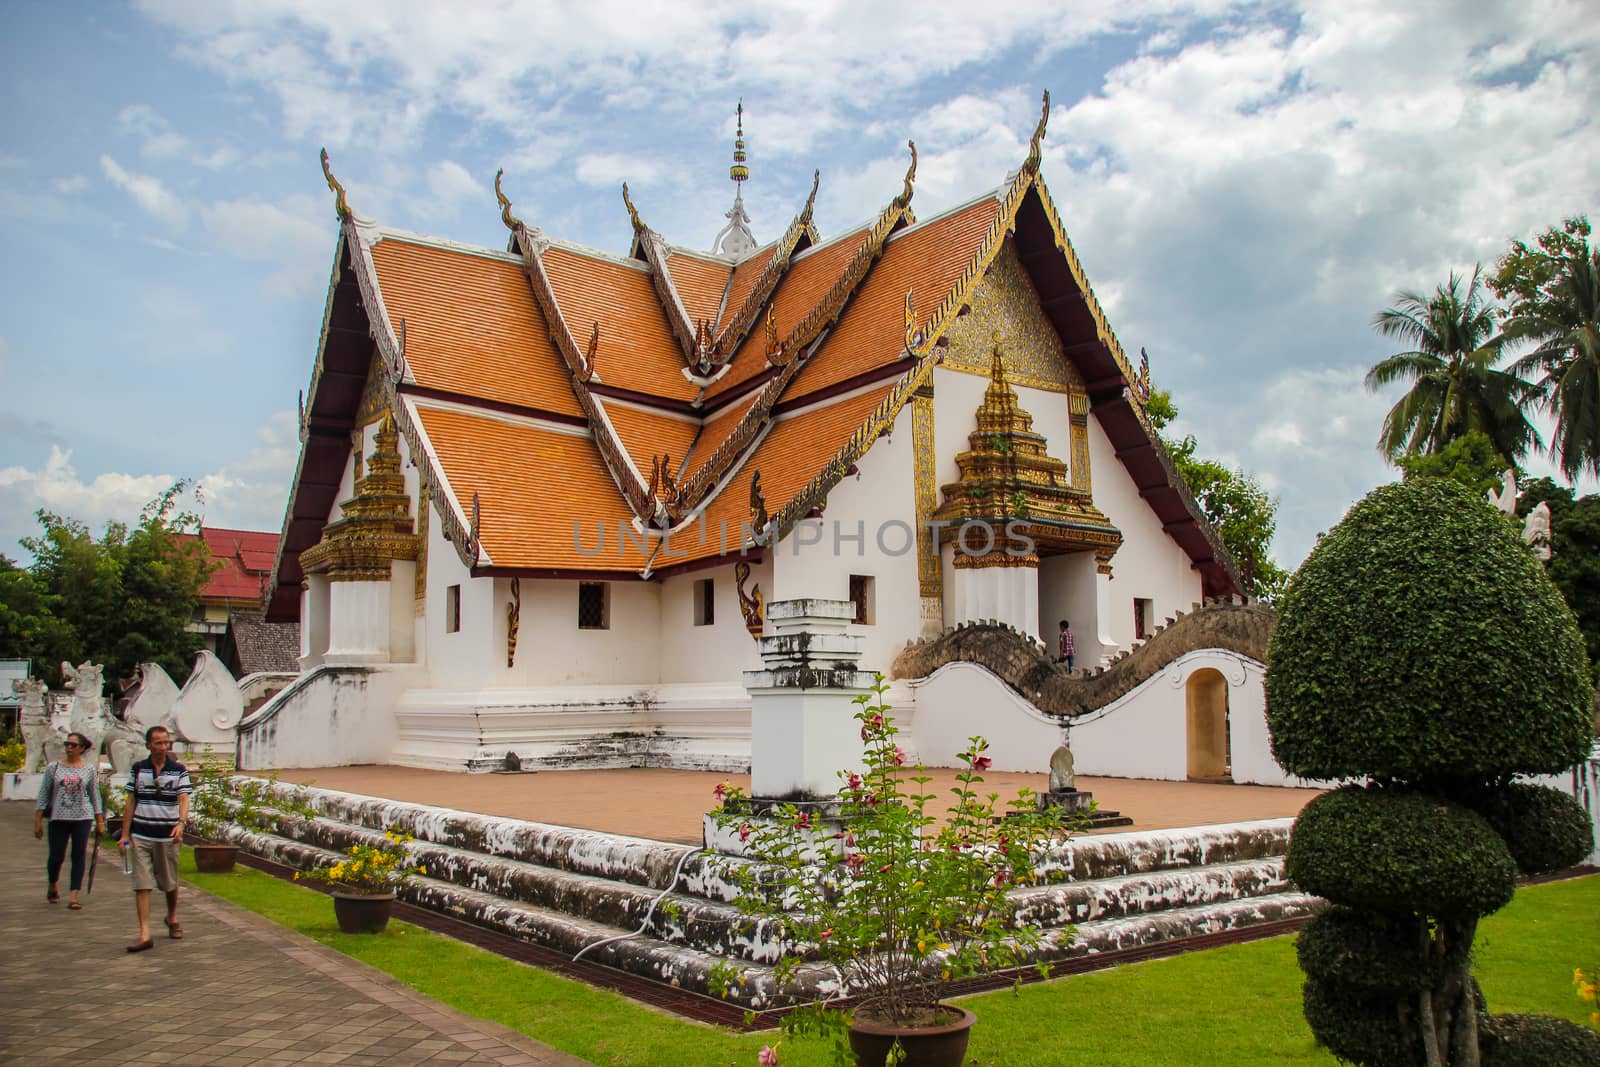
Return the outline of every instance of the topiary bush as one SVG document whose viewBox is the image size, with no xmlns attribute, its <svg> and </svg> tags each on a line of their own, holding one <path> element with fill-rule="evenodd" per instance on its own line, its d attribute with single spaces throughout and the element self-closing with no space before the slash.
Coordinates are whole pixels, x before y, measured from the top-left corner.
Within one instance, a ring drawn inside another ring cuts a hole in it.
<svg viewBox="0 0 1600 1067">
<path fill-rule="evenodd" d="M 1509 901 L 1518 869 L 1529 873 L 1572 865 L 1590 850 L 1592 829 L 1582 808 L 1551 790 L 1508 784 L 1515 775 L 1560 772 L 1589 752 L 1593 698 L 1584 646 L 1571 612 L 1511 523 L 1474 494 L 1452 483 L 1423 479 L 1376 489 L 1318 544 L 1286 588 L 1268 653 L 1267 715 L 1274 753 L 1287 771 L 1310 778 L 1368 780 L 1327 793 L 1305 808 L 1292 832 L 1287 863 L 1290 878 L 1336 905 L 1303 931 L 1298 956 L 1307 977 L 1303 1008 L 1315 1036 L 1341 1059 L 1364 1065 L 1471 1065 L 1490 1044 L 1531 1048 L 1523 1028 L 1492 1028 L 1468 967 L 1477 921 Z"/>
<path fill-rule="evenodd" d="M 1600 1067 L 1600 1034 L 1563 1019 L 1537 1015 L 1503 1014 L 1489 1017 L 1485 1023 L 1481 1052 L 1481 1067 Z"/>
</svg>

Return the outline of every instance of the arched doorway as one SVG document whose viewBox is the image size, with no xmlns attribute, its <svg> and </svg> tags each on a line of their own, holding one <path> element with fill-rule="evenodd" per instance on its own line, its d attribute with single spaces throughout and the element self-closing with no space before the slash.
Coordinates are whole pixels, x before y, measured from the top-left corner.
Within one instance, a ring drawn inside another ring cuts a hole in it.
<svg viewBox="0 0 1600 1067">
<path fill-rule="evenodd" d="M 1190 779 L 1217 780 L 1230 780 L 1227 681 L 1220 672 L 1211 668 L 1202 668 L 1191 675 L 1186 686 L 1187 774 Z"/>
</svg>

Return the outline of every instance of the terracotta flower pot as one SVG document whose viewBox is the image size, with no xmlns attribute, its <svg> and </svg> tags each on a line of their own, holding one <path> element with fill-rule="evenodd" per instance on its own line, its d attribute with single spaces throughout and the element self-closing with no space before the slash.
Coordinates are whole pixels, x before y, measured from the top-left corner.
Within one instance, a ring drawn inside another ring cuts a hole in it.
<svg viewBox="0 0 1600 1067">
<path fill-rule="evenodd" d="M 197 871 L 201 873 L 227 873 L 233 870 L 236 862 L 238 847 L 233 845 L 205 844 L 192 845 Z"/>
<path fill-rule="evenodd" d="M 896 1039 L 906 1053 L 900 1067 L 960 1067 L 964 1060 L 970 1029 L 977 1019 L 974 1013 L 953 1005 L 939 1005 L 950 1020 L 942 1024 L 923 1027 L 901 1027 L 876 1018 L 869 1007 L 856 1010 L 849 1031 L 849 1043 L 857 1058 L 858 1067 L 884 1067 Z"/>
<path fill-rule="evenodd" d="M 389 921 L 395 897 L 395 893 L 367 894 L 333 891 L 335 915 L 341 932 L 353 934 L 382 932 Z"/>
</svg>

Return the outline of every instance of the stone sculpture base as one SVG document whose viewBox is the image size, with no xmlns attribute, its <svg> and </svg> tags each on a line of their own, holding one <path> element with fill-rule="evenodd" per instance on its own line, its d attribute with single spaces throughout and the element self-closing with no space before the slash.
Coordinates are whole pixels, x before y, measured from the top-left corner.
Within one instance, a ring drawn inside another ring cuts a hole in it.
<svg viewBox="0 0 1600 1067">
<path fill-rule="evenodd" d="M 3 776 L 3 800 L 11 800 L 37 802 L 38 793 L 43 780 L 43 773 L 6 772 Z"/>
<path fill-rule="evenodd" d="M 1047 791 L 1037 795 L 1036 802 L 1039 811 L 1046 811 L 1054 807 L 1064 816 L 1087 815 L 1090 830 L 1133 825 L 1133 820 L 1117 811 L 1091 810 L 1093 803 L 1093 792 L 1071 789 L 1058 791 Z"/>
</svg>

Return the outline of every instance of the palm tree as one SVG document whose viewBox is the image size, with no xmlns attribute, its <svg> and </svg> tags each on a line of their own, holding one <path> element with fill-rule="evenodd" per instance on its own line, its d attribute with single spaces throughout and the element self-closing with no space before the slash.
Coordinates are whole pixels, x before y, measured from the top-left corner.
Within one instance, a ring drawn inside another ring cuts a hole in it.
<svg viewBox="0 0 1600 1067">
<path fill-rule="evenodd" d="M 1495 336 L 1497 309 L 1482 296 L 1481 268 L 1476 268 L 1466 284 L 1456 273 L 1430 297 L 1407 291 L 1396 292 L 1394 305 L 1375 316 L 1373 326 L 1381 334 L 1408 342 L 1415 347 L 1390 356 L 1371 367 L 1365 378 L 1365 387 L 1374 392 L 1396 381 L 1412 383 L 1410 389 L 1386 415 L 1377 447 L 1390 460 L 1402 454 L 1433 453 L 1473 429 L 1486 434 L 1502 456 L 1515 462 L 1541 442 L 1524 409 L 1539 396 L 1539 390 L 1514 372 L 1496 369 L 1503 339 Z"/>
<path fill-rule="evenodd" d="M 1600 476 L 1600 252 L 1565 256 L 1559 274 L 1545 290 L 1547 298 L 1505 323 L 1505 339 L 1538 341 L 1537 347 L 1514 364 L 1512 370 L 1523 375 L 1544 374 L 1538 384 L 1545 394 L 1541 404 L 1556 415 L 1557 425 L 1550 452 L 1567 479 L 1572 482 L 1584 468 Z"/>
</svg>

